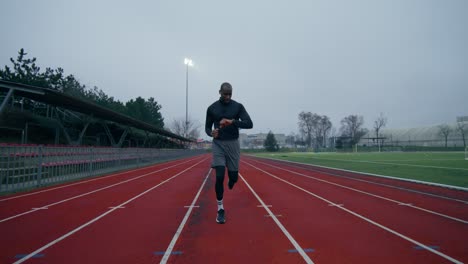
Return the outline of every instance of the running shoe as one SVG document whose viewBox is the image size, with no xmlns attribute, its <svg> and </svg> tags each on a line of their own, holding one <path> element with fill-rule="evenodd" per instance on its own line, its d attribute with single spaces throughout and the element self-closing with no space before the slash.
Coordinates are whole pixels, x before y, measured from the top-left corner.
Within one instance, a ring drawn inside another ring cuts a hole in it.
<svg viewBox="0 0 468 264">
<path fill-rule="evenodd" d="M 218 210 L 216 221 L 216 222 L 220 224 L 224 224 L 225 222 L 225 213 L 224 209 L 219 209 L 221 210 Z"/>
</svg>

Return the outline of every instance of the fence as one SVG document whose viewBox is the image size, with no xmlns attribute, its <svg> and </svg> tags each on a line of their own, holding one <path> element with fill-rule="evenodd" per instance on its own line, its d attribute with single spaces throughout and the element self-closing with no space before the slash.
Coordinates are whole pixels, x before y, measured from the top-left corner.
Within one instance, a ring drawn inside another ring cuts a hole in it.
<svg viewBox="0 0 468 264">
<path fill-rule="evenodd" d="M 98 147 L 80 147 L 58 146 L 26 145 L 4 144 L 0 144 L 0 193 L 5 192 L 9 192 L 32 188 L 49 185 L 76 179 L 95 176 L 120 170 L 153 164 L 158 162 L 201 154 L 205 150 L 169 149 L 122 148 Z"/>
</svg>

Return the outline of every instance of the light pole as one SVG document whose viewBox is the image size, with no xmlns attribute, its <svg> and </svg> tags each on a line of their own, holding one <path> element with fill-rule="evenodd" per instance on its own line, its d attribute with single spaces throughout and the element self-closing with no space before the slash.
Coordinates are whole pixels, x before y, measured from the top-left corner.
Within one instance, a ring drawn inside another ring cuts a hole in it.
<svg viewBox="0 0 468 264">
<path fill-rule="evenodd" d="M 189 136 L 188 135 L 188 72 L 189 66 L 192 67 L 193 65 L 193 63 L 191 59 L 187 58 L 184 59 L 184 63 L 186 66 L 186 114 L 185 129 L 185 137 Z"/>
</svg>

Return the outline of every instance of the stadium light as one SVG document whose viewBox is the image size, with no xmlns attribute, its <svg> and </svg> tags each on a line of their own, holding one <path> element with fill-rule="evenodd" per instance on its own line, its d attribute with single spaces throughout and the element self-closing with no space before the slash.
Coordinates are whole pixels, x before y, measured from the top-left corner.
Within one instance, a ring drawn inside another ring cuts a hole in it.
<svg viewBox="0 0 468 264">
<path fill-rule="evenodd" d="M 193 61 L 191 59 L 185 58 L 184 60 L 184 64 L 188 65 L 189 66 L 193 66 Z"/>
<path fill-rule="evenodd" d="M 186 114 L 185 131 L 185 137 L 189 136 L 188 135 L 188 68 L 193 66 L 193 62 L 191 59 L 187 58 L 184 59 L 184 63 L 186 66 Z"/>
</svg>

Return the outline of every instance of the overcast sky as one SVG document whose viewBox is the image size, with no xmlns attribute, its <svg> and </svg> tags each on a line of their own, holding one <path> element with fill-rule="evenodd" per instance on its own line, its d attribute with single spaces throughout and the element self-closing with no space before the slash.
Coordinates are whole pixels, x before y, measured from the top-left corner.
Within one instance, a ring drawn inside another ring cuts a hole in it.
<svg viewBox="0 0 468 264">
<path fill-rule="evenodd" d="M 19 49 L 24 48 L 31 56 L 36 57 L 41 69 L 62 67 L 67 75 L 72 74 L 89 87 L 97 86 L 108 94 L 123 102 L 139 96 L 145 98 L 154 97 L 162 107 L 162 113 L 167 126 L 175 119 L 185 120 L 185 57 L 190 57 L 196 66 L 189 69 L 189 115 L 203 130 L 207 107 L 219 97 L 218 91 L 221 83 L 227 81 L 233 85 L 233 99 L 244 104 L 254 123 L 254 128 L 246 133 L 273 132 L 286 134 L 297 132 L 298 112 L 307 111 L 329 116 L 334 126 L 339 130 L 341 118 L 351 114 L 363 115 L 366 127 L 370 128 L 381 111 L 388 119 L 387 128 L 406 128 L 428 126 L 455 122 L 457 116 L 468 115 L 468 0 L 378 0 L 230 1 L 161 1 L 153 0 L 116 1 L 4 0 L 0 9 L 0 66 L 10 65 L 9 58 L 16 57 Z"/>
</svg>

